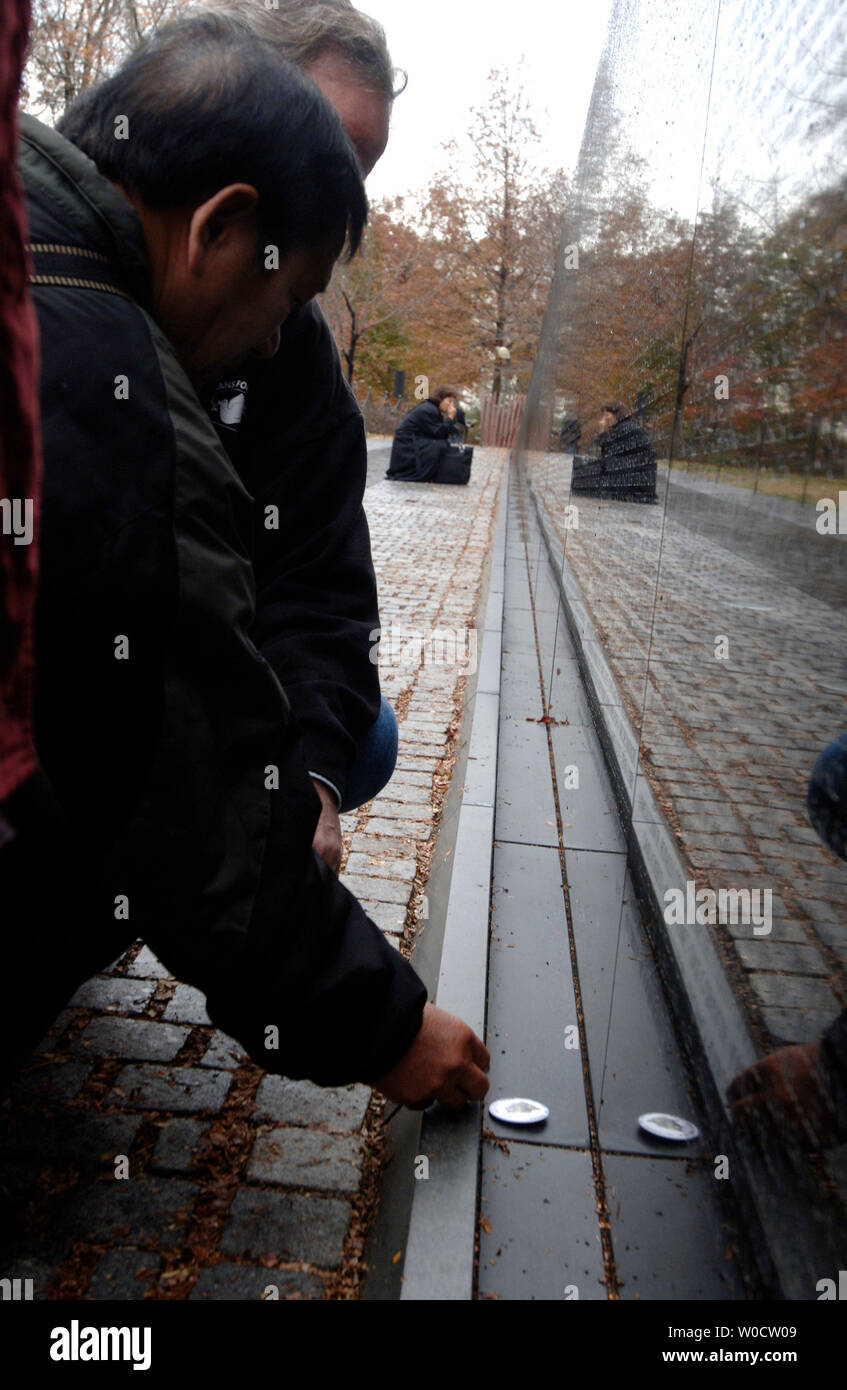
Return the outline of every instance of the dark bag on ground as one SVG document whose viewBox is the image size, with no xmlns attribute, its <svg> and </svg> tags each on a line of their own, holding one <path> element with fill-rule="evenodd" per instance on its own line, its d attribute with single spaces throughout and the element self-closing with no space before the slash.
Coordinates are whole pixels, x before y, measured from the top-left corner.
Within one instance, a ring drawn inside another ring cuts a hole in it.
<svg viewBox="0 0 847 1390">
<path fill-rule="evenodd" d="M 450 445 L 440 460 L 434 481 L 444 484 L 466 485 L 469 481 L 474 448 Z"/>
</svg>

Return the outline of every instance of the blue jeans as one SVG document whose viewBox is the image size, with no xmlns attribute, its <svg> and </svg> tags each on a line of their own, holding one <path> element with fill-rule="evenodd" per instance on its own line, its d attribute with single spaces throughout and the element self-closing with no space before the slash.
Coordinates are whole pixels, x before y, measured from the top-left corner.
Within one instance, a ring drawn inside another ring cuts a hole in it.
<svg viewBox="0 0 847 1390">
<path fill-rule="evenodd" d="M 841 858 L 847 858 L 847 732 L 826 747 L 819 757 L 813 770 L 807 793 L 807 808 L 812 825 L 829 849 Z"/>
<path fill-rule="evenodd" d="M 342 813 L 352 810 L 375 798 L 391 778 L 395 769 L 398 750 L 398 729 L 396 717 L 390 703 L 382 696 L 380 713 L 376 721 L 360 740 L 356 757 L 347 779 L 346 789 L 341 808 Z"/>
</svg>

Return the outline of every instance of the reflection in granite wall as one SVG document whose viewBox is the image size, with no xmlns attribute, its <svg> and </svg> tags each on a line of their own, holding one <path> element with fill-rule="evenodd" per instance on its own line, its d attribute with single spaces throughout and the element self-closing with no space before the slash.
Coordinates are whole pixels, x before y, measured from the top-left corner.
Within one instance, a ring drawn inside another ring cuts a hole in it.
<svg viewBox="0 0 847 1390">
<path fill-rule="evenodd" d="M 772 930 L 758 933 L 741 922 L 716 927 L 722 957 L 760 1047 L 815 1040 L 847 1003 L 847 869 L 812 830 L 805 806 L 809 775 L 821 749 L 847 729 L 847 350 L 847 12 L 828 0 L 705 0 L 618 2 L 597 79 L 517 453 L 552 535 L 556 536 L 617 681 L 617 694 L 640 738 L 642 763 L 692 878 L 701 887 L 772 890 Z M 657 504 L 588 495 L 574 487 L 574 461 L 601 455 L 607 482 L 639 438 L 635 426 L 648 434 L 657 458 Z M 621 405 L 624 425 L 602 410 Z"/>
</svg>

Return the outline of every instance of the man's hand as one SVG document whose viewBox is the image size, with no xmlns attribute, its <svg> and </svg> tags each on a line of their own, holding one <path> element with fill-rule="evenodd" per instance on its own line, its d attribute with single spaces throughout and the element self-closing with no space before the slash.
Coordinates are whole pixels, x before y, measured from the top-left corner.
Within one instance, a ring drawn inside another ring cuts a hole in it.
<svg viewBox="0 0 847 1390">
<path fill-rule="evenodd" d="M 490 1065 L 490 1054 L 476 1034 L 458 1018 L 429 1003 L 424 1008 L 421 1028 L 411 1047 L 395 1067 L 374 1083 L 376 1088 L 389 1099 L 413 1109 L 423 1109 L 436 1099 L 448 1110 L 461 1110 L 469 1100 L 481 1100 L 488 1091 L 489 1083 L 486 1074 Z"/>
<path fill-rule="evenodd" d="M 321 802 L 321 813 L 313 840 L 313 848 L 325 861 L 335 874 L 339 873 L 343 850 L 340 819 L 334 794 L 327 785 L 313 778 L 313 784 Z"/>
<path fill-rule="evenodd" d="M 828 1094 L 820 1064 L 820 1042 L 787 1047 L 765 1057 L 735 1078 L 728 1087 L 727 1094 L 732 1106 L 733 1121 L 740 1124 L 766 1125 L 785 1141 L 809 1149 L 821 1149 L 839 1142 L 839 1128 Z"/>
</svg>

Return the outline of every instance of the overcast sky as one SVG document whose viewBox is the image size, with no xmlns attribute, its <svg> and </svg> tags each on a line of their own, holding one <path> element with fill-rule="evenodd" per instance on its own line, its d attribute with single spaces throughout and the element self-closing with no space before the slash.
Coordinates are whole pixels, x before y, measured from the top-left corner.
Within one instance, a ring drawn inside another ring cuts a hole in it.
<svg viewBox="0 0 847 1390">
<path fill-rule="evenodd" d="M 399 194 L 425 186 L 442 161 L 438 147 L 446 140 L 464 134 L 470 124 L 469 108 L 485 101 L 487 73 L 494 67 L 512 67 L 525 54 L 529 90 L 537 125 L 544 139 L 539 162 L 573 169 L 576 160 L 599 56 L 604 42 L 612 0 L 490 0 L 455 0 L 447 6 L 432 7 L 432 13 L 447 15 L 446 19 L 427 17 L 428 8 L 403 0 L 359 0 L 360 7 L 384 25 L 395 65 L 408 71 L 409 86 L 396 103 L 389 149 L 367 183 L 371 198 Z"/>
<path fill-rule="evenodd" d="M 843 128 L 826 128 L 827 113 L 844 101 L 847 6 L 830 0 L 721 0 L 677 0 L 620 0 L 617 12 L 614 100 L 625 116 L 622 134 L 646 162 L 642 175 L 657 204 L 693 220 L 699 196 L 707 206 L 713 183 L 740 190 L 758 205 L 774 182 L 783 210 L 804 187 L 822 187 L 844 170 Z M 410 0 L 358 0 L 362 8 L 384 24 L 395 64 L 409 72 L 409 87 L 396 101 L 389 149 L 367 183 L 371 198 L 423 189 L 443 160 L 439 146 L 469 129 L 471 107 L 485 102 L 488 72 L 495 67 L 514 69 L 523 55 L 531 104 L 542 139 L 538 163 L 574 169 L 598 62 L 606 37 L 614 0 L 452 0 L 446 21 L 432 21 Z M 711 79 L 715 77 L 702 174 L 708 98 Z M 714 73 L 712 59 L 717 15 L 721 15 Z"/>
</svg>

